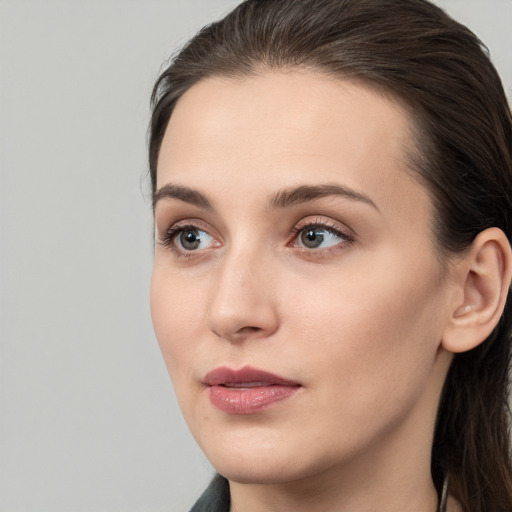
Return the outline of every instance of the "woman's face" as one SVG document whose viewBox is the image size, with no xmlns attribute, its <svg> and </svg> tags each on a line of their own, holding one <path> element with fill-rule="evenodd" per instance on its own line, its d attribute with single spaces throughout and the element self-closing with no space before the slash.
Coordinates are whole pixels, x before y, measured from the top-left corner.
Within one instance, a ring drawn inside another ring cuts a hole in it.
<svg viewBox="0 0 512 512">
<path fill-rule="evenodd" d="M 407 168 L 406 154 L 412 147 L 408 117 L 398 103 L 356 82 L 329 79 L 313 72 L 270 72 L 244 79 L 211 78 L 198 83 L 180 99 L 168 125 L 159 156 L 155 215 L 157 243 L 151 290 L 152 315 L 156 334 L 186 421 L 203 451 L 222 474 L 238 482 L 284 482 L 344 468 L 371 467 L 389 456 L 424 457 L 428 461 L 434 418 L 448 357 L 439 347 L 447 321 L 447 304 L 451 297 L 450 276 L 439 265 L 431 231 L 432 205 L 427 193 Z"/>
</svg>

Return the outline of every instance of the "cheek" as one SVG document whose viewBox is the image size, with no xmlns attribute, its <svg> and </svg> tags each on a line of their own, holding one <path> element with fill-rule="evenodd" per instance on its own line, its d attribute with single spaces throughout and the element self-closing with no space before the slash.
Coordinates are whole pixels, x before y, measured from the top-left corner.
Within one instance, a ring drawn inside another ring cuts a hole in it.
<svg viewBox="0 0 512 512">
<path fill-rule="evenodd" d="M 287 302 L 288 326 L 295 331 L 288 336 L 298 341 L 295 348 L 290 348 L 293 359 L 300 343 L 303 351 L 302 358 L 307 360 L 308 368 L 319 368 L 328 384 L 323 390 L 326 402 L 334 388 L 343 388 L 344 411 L 348 410 L 346 400 L 353 400 L 352 407 L 356 409 L 370 405 L 366 400 L 380 407 L 383 403 L 415 398 L 415 393 L 420 393 L 432 370 L 442 333 L 442 318 L 438 311 L 442 309 L 440 287 L 433 268 L 431 273 L 426 266 L 422 274 L 418 269 L 398 267 L 390 261 L 382 260 L 386 273 L 376 270 L 341 276 L 334 276 L 300 294 L 290 289 Z M 288 306 L 295 304 L 293 311 Z"/>
<path fill-rule="evenodd" d="M 180 279 L 155 265 L 151 281 L 150 295 L 151 313 L 154 329 L 160 348 L 169 373 L 175 387 L 179 387 L 182 375 L 186 375 L 191 368 L 193 359 L 197 351 L 197 343 L 201 338 L 200 333 L 204 326 L 204 314 L 205 305 L 201 298 L 202 292 L 195 282 L 193 287 L 188 283 L 183 283 Z"/>
</svg>

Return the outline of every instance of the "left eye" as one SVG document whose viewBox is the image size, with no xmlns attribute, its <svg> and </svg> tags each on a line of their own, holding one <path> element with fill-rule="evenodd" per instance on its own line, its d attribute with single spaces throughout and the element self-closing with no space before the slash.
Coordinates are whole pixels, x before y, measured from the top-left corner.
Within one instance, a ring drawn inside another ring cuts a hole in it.
<svg viewBox="0 0 512 512">
<path fill-rule="evenodd" d="M 209 248 L 214 244 L 214 238 L 205 231 L 198 229 L 182 229 L 174 235 L 174 244 L 180 249 L 186 251 L 192 251 Z"/>
<path fill-rule="evenodd" d="M 299 231 L 298 235 L 296 238 L 296 246 L 309 249 L 325 248 L 332 247 L 347 239 L 341 233 L 323 226 L 307 226 Z"/>
</svg>

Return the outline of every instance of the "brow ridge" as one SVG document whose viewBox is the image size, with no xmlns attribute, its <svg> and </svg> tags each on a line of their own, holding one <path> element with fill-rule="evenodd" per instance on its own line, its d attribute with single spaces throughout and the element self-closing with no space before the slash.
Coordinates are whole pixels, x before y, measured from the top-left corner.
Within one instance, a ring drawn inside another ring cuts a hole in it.
<svg viewBox="0 0 512 512">
<path fill-rule="evenodd" d="M 302 203 L 329 196 L 340 196 L 344 198 L 365 203 L 379 211 L 379 209 L 369 196 L 362 192 L 354 190 L 347 186 L 336 184 L 321 184 L 317 185 L 302 185 L 278 191 L 269 198 L 268 205 L 270 209 L 279 209 L 297 205 Z M 206 195 L 196 190 L 186 186 L 168 183 L 156 191 L 153 196 L 153 211 L 158 201 L 165 198 L 173 198 L 206 209 L 212 209 L 212 204 Z"/>
<path fill-rule="evenodd" d="M 354 190 L 347 186 L 336 184 L 322 184 L 318 185 L 303 185 L 283 190 L 276 193 L 270 198 L 269 207 L 273 209 L 287 207 L 329 196 L 340 196 L 347 199 L 363 202 L 371 206 L 377 210 L 379 210 L 375 203 L 365 193 Z"/>
<path fill-rule="evenodd" d="M 206 209 L 212 209 L 212 203 L 205 195 L 198 191 L 185 186 L 168 183 L 157 190 L 153 195 L 152 203 L 154 210 L 158 201 L 165 198 L 172 198 Z"/>
</svg>

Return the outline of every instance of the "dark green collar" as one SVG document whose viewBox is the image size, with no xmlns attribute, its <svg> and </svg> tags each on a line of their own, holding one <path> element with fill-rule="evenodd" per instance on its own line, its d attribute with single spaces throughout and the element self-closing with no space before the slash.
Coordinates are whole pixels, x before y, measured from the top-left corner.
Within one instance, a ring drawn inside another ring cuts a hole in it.
<svg viewBox="0 0 512 512">
<path fill-rule="evenodd" d="M 213 479 L 210 484 L 189 512 L 229 512 L 230 502 L 229 483 L 225 478 L 218 474 Z"/>
</svg>

